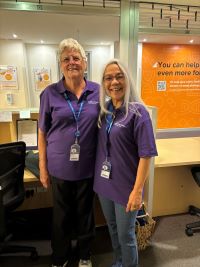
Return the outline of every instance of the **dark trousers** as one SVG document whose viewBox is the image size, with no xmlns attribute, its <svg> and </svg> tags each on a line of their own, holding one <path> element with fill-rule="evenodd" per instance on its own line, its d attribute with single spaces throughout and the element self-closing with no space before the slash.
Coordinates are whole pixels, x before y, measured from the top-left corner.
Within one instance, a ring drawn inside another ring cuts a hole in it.
<svg viewBox="0 0 200 267">
<path fill-rule="evenodd" d="M 75 239 L 78 241 L 79 255 L 80 259 L 88 259 L 90 256 L 90 243 L 94 236 L 95 230 L 94 218 L 93 211 L 93 201 L 94 197 L 93 186 L 93 179 L 87 179 L 76 181 L 66 181 L 53 177 L 52 180 L 53 202 L 53 212 L 52 235 L 52 240 L 51 242 L 53 254 L 52 253 L 53 260 L 53 264 L 57 265 L 61 265 L 69 258 L 71 251 L 71 240 Z"/>
</svg>

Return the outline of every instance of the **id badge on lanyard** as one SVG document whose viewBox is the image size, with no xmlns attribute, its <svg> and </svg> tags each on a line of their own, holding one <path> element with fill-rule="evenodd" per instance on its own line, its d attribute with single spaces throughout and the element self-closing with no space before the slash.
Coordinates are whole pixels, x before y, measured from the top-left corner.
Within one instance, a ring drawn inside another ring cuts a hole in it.
<svg viewBox="0 0 200 267">
<path fill-rule="evenodd" d="M 108 179 L 110 178 L 111 170 L 112 166 L 110 160 L 109 161 L 110 155 L 110 146 L 109 137 L 111 129 L 113 125 L 115 119 L 115 115 L 113 113 L 107 118 L 106 119 L 107 123 L 106 130 L 107 141 L 106 142 L 106 148 L 107 152 L 106 154 L 106 158 L 102 165 L 101 172 L 101 177 Z"/>
<path fill-rule="evenodd" d="M 70 151 L 70 161 L 79 161 L 80 153 L 80 145 L 77 143 L 76 143 L 72 145 Z"/>
<path fill-rule="evenodd" d="M 111 168 L 111 163 L 107 160 L 103 162 L 101 172 L 101 177 L 108 179 L 110 178 Z"/>
<path fill-rule="evenodd" d="M 84 93 L 83 98 L 83 100 L 81 102 L 80 107 L 77 115 L 75 112 L 74 107 L 73 107 L 71 102 L 67 94 L 68 93 L 64 93 L 65 99 L 66 99 L 71 110 L 73 114 L 75 122 L 76 122 L 75 140 L 75 143 L 71 146 L 70 151 L 70 156 L 69 160 L 72 161 L 79 161 L 80 155 L 80 145 L 78 143 L 78 139 L 80 136 L 79 126 L 78 123 L 80 115 L 82 111 L 83 107 L 85 101 L 86 93 Z"/>
</svg>

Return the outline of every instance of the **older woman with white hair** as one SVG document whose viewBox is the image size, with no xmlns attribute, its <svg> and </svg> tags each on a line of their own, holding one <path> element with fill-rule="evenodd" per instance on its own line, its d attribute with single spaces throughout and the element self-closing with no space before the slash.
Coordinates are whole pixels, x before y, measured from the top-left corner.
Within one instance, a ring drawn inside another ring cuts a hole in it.
<svg viewBox="0 0 200 267">
<path fill-rule="evenodd" d="M 119 60 L 114 59 L 106 64 L 102 74 L 102 80 L 100 90 L 100 106 L 101 110 L 99 118 L 99 131 L 95 171 L 94 190 L 98 195 L 108 226 L 114 252 L 114 262 L 112 267 L 134 267 L 138 266 L 138 254 L 137 243 L 135 233 L 135 222 L 138 210 L 140 209 L 142 202 L 142 194 L 145 181 L 148 175 L 151 158 L 157 154 L 153 130 L 151 120 L 147 109 L 138 96 L 128 71 Z"/>
<path fill-rule="evenodd" d="M 52 183 L 53 206 L 52 241 L 52 267 L 58 267 L 69 266 L 69 262 L 71 253 L 71 243 L 72 239 L 76 238 L 78 242 L 79 254 L 80 259 L 79 263 L 79 267 L 92 267 L 90 256 L 90 244 L 93 237 L 95 227 L 93 213 L 93 183 L 95 159 L 97 128 L 97 123 L 99 111 L 99 84 L 84 79 L 84 74 L 87 65 L 85 52 L 81 45 L 74 39 L 69 38 L 62 41 L 59 46 L 59 54 L 60 66 L 63 76 L 61 80 L 56 83 L 50 85 L 41 93 L 40 100 L 39 129 L 39 153 L 40 181 L 46 189 Z"/>
</svg>

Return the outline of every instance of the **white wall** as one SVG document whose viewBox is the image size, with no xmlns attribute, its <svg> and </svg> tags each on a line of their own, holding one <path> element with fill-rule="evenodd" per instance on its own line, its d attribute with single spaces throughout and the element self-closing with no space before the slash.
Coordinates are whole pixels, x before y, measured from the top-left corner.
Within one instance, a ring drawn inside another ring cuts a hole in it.
<svg viewBox="0 0 200 267">
<path fill-rule="evenodd" d="M 57 46 L 55 45 L 44 45 L 30 44 L 26 44 L 27 60 L 27 65 L 29 81 L 29 86 L 30 106 L 33 107 L 39 107 L 39 96 L 41 92 L 36 90 L 35 89 L 33 70 L 33 68 L 37 67 L 46 68 L 46 67 L 50 68 L 51 82 L 53 83 L 57 81 L 58 79 L 58 69 L 57 58 L 56 54 Z"/>
<path fill-rule="evenodd" d="M 84 46 L 84 48 L 86 51 L 90 51 L 92 55 L 91 70 L 91 80 L 100 83 L 100 80 L 101 72 L 105 64 L 110 59 L 114 57 L 114 50 L 113 46 L 114 45 L 110 46 L 106 45 L 108 46 Z"/>
<path fill-rule="evenodd" d="M 57 56 L 57 52 L 58 46 L 56 45 L 44 45 L 26 44 L 27 59 L 29 82 L 29 93 L 31 101 L 31 107 L 39 107 L 39 96 L 40 92 L 36 91 L 34 87 L 33 74 L 33 67 L 50 67 L 51 71 L 51 81 L 54 82 L 58 81 L 59 77 L 58 72 L 59 74 L 59 69 Z M 100 82 L 100 76 L 101 70 L 106 61 L 113 57 L 113 46 L 84 46 L 84 50 L 91 52 L 91 72 L 90 79 L 93 81 Z"/>
<path fill-rule="evenodd" d="M 10 90 L 6 89 L 0 89 L 0 109 L 5 108 L 3 109 L 14 108 L 25 108 L 27 104 L 27 87 L 25 65 L 25 52 L 23 42 L 19 40 L 11 40 L 13 41 L 5 40 L 0 40 L 0 65 L 6 65 L 13 66 L 17 67 L 18 85 L 18 89 L 14 89 Z M 8 105 L 6 101 L 6 94 L 10 92 L 13 96 L 13 105 Z"/>
<path fill-rule="evenodd" d="M 39 107 L 39 99 L 40 91 L 36 91 L 34 83 L 33 68 L 38 67 L 46 67 L 50 68 L 51 76 L 51 82 L 57 82 L 59 78 L 59 68 L 58 64 L 57 53 L 58 45 L 47 45 L 29 44 L 25 44 L 21 41 L 11 40 L 0 40 L 0 65 L 12 65 L 17 66 L 18 71 L 18 75 L 19 89 L 12 92 L 14 96 L 14 105 L 11 106 L 14 108 L 24 108 L 28 107 L 32 108 Z M 106 46 L 84 46 L 84 50 L 91 52 L 91 72 L 90 79 L 97 82 L 100 82 L 100 77 L 101 71 L 105 63 L 110 59 L 114 57 L 114 45 L 110 45 Z M 5 100 L 5 94 L 10 92 L 4 90 L 0 90 L 0 108 L 11 108 L 7 104 Z"/>
</svg>

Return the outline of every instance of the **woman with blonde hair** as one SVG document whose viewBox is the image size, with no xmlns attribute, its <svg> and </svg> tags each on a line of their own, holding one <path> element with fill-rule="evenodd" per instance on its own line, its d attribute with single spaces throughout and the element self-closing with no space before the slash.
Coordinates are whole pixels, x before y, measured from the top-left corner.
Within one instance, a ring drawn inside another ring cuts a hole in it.
<svg viewBox="0 0 200 267">
<path fill-rule="evenodd" d="M 93 182 L 96 146 L 97 122 L 99 111 L 99 84 L 84 79 L 84 74 L 87 64 L 86 55 L 84 49 L 76 40 L 69 38 L 62 41 L 59 46 L 59 56 L 60 66 L 63 76 L 59 82 L 50 85 L 41 93 L 40 100 L 39 135 L 39 153 L 40 181 L 46 189 L 52 183 L 53 206 L 52 241 L 51 239 L 52 251 L 52 267 L 60 267 L 69 266 L 69 262 L 71 253 L 71 243 L 72 239 L 76 238 L 78 242 L 79 254 L 80 259 L 79 263 L 79 267 L 92 267 L 90 256 L 90 244 L 93 237 L 95 227 L 93 213 Z"/>
</svg>

